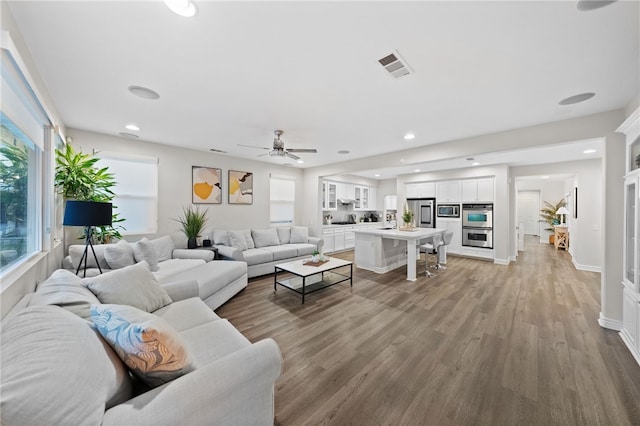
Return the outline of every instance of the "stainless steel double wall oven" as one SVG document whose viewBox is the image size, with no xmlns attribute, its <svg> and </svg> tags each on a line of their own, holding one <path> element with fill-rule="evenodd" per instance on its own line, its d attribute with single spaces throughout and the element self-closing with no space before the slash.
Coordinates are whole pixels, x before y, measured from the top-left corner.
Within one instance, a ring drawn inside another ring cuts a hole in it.
<svg viewBox="0 0 640 426">
<path fill-rule="evenodd" d="M 465 246 L 493 249 L 493 204 L 463 204 L 462 209 L 462 245 Z"/>
</svg>

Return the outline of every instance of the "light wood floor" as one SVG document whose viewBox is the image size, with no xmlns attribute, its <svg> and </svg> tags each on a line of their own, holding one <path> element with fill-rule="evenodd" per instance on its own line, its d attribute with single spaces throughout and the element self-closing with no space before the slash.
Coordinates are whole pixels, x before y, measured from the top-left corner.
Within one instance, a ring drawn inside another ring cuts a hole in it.
<svg viewBox="0 0 640 426">
<path fill-rule="evenodd" d="M 489 262 L 449 256 L 447 269 L 434 278 L 421 277 L 415 282 L 405 281 L 406 267 L 381 276 L 354 267 L 354 285 L 340 284 L 307 296 L 303 306 L 299 295 L 281 287 L 274 293 L 272 275 L 250 280 L 248 288 L 217 310 L 253 342 L 270 336 L 278 342 L 284 357 L 283 374 L 275 385 L 276 425 L 379 425 L 617 425 L 640 424 L 640 370 L 616 332 L 601 328 L 597 323 L 600 299 L 600 274 L 574 270 L 569 254 L 529 239 L 517 262 L 505 267 Z M 352 259 L 352 251 L 338 256 Z M 425 264 L 419 261 L 418 270 L 423 270 Z"/>
</svg>

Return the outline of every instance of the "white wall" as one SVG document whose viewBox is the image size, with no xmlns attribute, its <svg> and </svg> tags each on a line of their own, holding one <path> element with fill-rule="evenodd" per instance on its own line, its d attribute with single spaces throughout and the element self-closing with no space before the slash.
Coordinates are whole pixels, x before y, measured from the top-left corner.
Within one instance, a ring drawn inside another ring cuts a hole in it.
<svg viewBox="0 0 640 426">
<path fill-rule="evenodd" d="M 394 179 L 386 179 L 378 181 L 377 198 L 377 206 L 380 208 L 377 210 L 384 210 L 384 197 L 388 195 L 397 195 L 397 181 L 394 177 Z"/>
<path fill-rule="evenodd" d="M 568 208 L 572 213 L 568 219 L 568 223 L 570 235 L 570 252 L 573 257 L 574 266 L 579 269 L 600 272 L 602 267 L 603 253 L 603 213 L 602 209 L 603 191 L 603 180 L 602 159 L 558 163 L 543 165 L 516 167 L 511 167 L 511 174 L 517 181 L 517 189 L 540 189 L 542 200 L 550 201 L 554 203 L 568 195 Z M 544 175 L 550 175 L 559 172 L 575 176 L 573 178 L 554 181 L 544 181 L 518 180 L 517 177 Z M 573 219 L 572 192 L 574 187 L 578 187 L 578 217 Z"/>
<path fill-rule="evenodd" d="M 222 204 L 201 204 L 199 208 L 207 210 L 208 223 L 204 234 L 210 233 L 211 229 L 269 228 L 269 181 L 270 173 L 279 176 L 290 176 L 296 178 L 296 206 L 295 215 L 297 224 L 303 224 L 300 220 L 302 213 L 300 208 L 303 198 L 302 173 L 300 169 L 232 157 L 219 154 L 185 149 L 137 140 L 134 141 L 113 136 L 73 129 L 69 129 L 68 135 L 72 137 L 74 147 L 86 153 L 96 150 L 113 151 L 135 155 L 159 157 L 159 168 L 158 233 L 147 237 L 161 236 L 180 230 L 180 225 L 171 218 L 176 218 L 181 214 L 183 206 L 191 205 L 192 166 L 204 166 L 222 169 L 223 193 Z M 228 205 L 228 173 L 229 169 L 254 172 L 253 205 Z M 127 240 L 137 240 L 141 236 L 135 235 L 126 235 Z"/>
</svg>

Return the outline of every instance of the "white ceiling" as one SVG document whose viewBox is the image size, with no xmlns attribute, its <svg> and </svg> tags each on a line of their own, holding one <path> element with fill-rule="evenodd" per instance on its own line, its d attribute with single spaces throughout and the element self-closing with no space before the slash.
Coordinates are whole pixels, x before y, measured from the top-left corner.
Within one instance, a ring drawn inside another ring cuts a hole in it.
<svg viewBox="0 0 640 426">
<path fill-rule="evenodd" d="M 182 18 L 169 11 L 161 1 L 14 1 L 8 3 L 49 92 L 66 126 L 114 135 L 123 132 L 137 133 L 140 139 L 206 151 L 214 147 L 231 155 L 282 164 L 291 160 L 256 156 L 264 152 L 236 144 L 271 147 L 274 128 L 283 129 L 286 148 L 318 148 L 318 154 L 299 154 L 306 162 L 298 167 L 312 167 L 471 136 L 571 118 L 625 107 L 639 91 L 639 2 L 622 0 L 597 10 L 580 12 L 573 1 L 338 2 L 196 1 L 199 13 L 193 18 Z M 415 72 L 396 81 L 376 61 L 397 49 Z M 162 96 L 153 102 L 135 97 L 126 90 L 129 85 L 148 86 Z M 558 106 L 560 99 L 583 92 L 596 92 L 596 96 L 583 104 Z M 124 125 L 133 122 L 142 128 L 138 133 L 124 129 Z M 417 134 L 413 141 L 402 140 L 406 131 Z M 351 154 L 337 155 L 338 150 L 348 150 Z M 464 158 L 450 161 L 468 163 Z"/>
</svg>

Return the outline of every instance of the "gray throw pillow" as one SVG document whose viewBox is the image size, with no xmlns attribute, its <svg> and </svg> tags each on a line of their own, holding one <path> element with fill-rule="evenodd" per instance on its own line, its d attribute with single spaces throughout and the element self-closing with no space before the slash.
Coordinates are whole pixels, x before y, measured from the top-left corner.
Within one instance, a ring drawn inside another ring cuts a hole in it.
<svg viewBox="0 0 640 426">
<path fill-rule="evenodd" d="M 158 270 L 158 254 L 153 244 L 147 238 L 143 238 L 137 242 L 133 246 L 134 257 L 137 263 L 138 262 L 146 261 L 151 271 L 154 272 Z"/>
<path fill-rule="evenodd" d="M 299 226 L 292 226 L 291 229 L 291 234 L 290 243 L 308 243 L 308 229 L 307 227 Z"/>
<path fill-rule="evenodd" d="M 148 312 L 152 312 L 172 302 L 172 300 L 166 291 L 159 284 L 151 272 L 146 262 L 143 261 L 137 264 L 94 277 L 84 279 L 84 283 L 97 297 L 101 303 L 129 305 Z"/>
<path fill-rule="evenodd" d="M 93 245 L 96 257 L 93 254 L 90 247 L 88 250 L 87 264 L 87 268 L 97 268 L 96 256 L 102 269 L 109 269 L 109 266 L 104 256 L 104 252 L 106 245 L 100 244 Z M 69 246 L 69 255 L 74 269 L 77 269 L 85 249 L 85 244 L 81 245 L 73 245 Z M 83 259 L 82 264 L 83 268 L 85 263 Z"/>
<path fill-rule="evenodd" d="M 89 309 L 92 304 L 100 303 L 93 293 L 83 285 L 83 280 L 72 272 L 62 269 L 54 271 L 45 281 L 38 284 L 35 292 L 29 302 L 28 306 L 49 305 L 56 305 L 77 315 L 86 320 L 90 320 L 90 314 Z"/>
<path fill-rule="evenodd" d="M 92 324 L 57 306 L 35 306 L 26 308 L 2 324 L 1 338 L 2 342 L 0 380 L 2 384 L 2 425 L 101 425 L 106 409 L 130 399 L 132 394 L 131 379 L 124 364 L 109 346 L 93 328 Z"/>
<path fill-rule="evenodd" d="M 105 258 L 108 264 L 111 269 L 120 269 L 135 264 L 133 248 L 126 240 L 121 240 L 115 244 L 109 244 L 105 246 L 104 253 Z"/>
<path fill-rule="evenodd" d="M 251 232 L 254 243 L 256 248 L 271 246 L 276 246 L 280 244 L 277 232 L 275 228 L 268 228 L 270 229 L 256 230 L 252 230 Z"/>
<path fill-rule="evenodd" d="M 147 384 L 153 387 L 161 385 L 194 370 L 194 366 L 184 341 L 175 329 L 171 327 L 169 323 L 157 316 L 129 306 L 107 305 L 91 305 L 91 317 L 100 334 L 105 338 L 132 372 Z"/>
<path fill-rule="evenodd" d="M 243 231 L 228 231 L 230 246 L 244 251 L 248 249 L 247 241 L 246 240 Z"/>
</svg>

